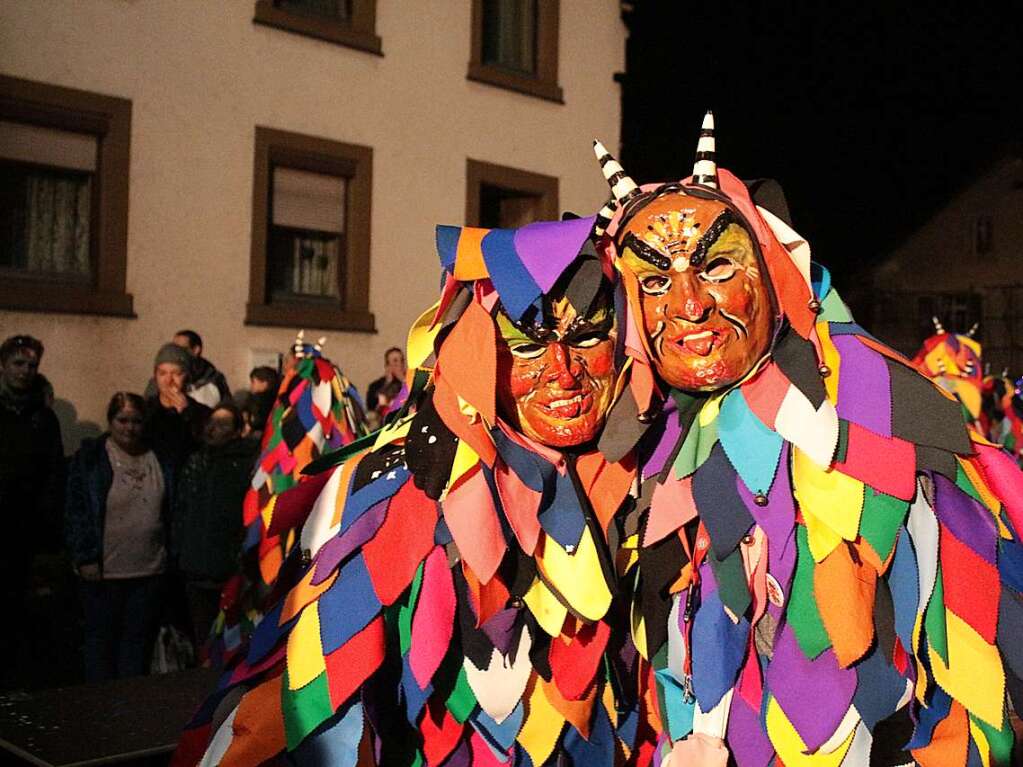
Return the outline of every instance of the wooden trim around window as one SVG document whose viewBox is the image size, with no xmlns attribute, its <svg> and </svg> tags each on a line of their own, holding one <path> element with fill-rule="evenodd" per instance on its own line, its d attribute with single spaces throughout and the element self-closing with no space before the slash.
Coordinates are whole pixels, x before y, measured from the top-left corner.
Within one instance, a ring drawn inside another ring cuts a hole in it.
<svg viewBox="0 0 1023 767">
<path fill-rule="evenodd" d="M 536 197 L 539 201 L 539 220 L 556 220 L 559 215 L 559 179 L 554 177 L 472 159 L 468 159 L 466 175 L 467 180 L 466 201 L 466 226 L 480 226 L 480 204 L 481 188 L 485 185 L 491 186 Z"/>
<path fill-rule="evenodd" d="M 310 37 L 382 56 L 382 40 L 376 33 L 376 0 L 352 0 L 352 21 L 347 23 L 324 18 L 319 18 L 311 14 L 303 14 L 280 7 L 271 0 L 258 0 L 255 4 L 253 22 L 305 36 Z"/>
<path fill-rule="evenodd" d="M 255 130 L 255 147 L 250 272 L 250 292 L 245 322 L 250 325 L 320 328 L 376 333 L 375 319 L 369 308 L 369 290 L 372 171 L 372 148 L 258 126 Z M 347 248 L 345 260 L 345 300 L 334 305 L 328 301 L 270 300 L 267 282 L 267 245 L 272 186 L 272 170 L 276 166 L 342 176 L 347 179 L 345 229 Z"/>
<path fill-rule="evenodd" d="M 558 82 L 559 21 L 560 15 L 559 0 L 537 0 L 537 39 L 536 44 L 537 70 L 534 76 L 483 63 L 483 0 L 471 0 L 471 48 L 467 79 L 506 89 L 558 103 L 564 103 L 563 92 Z"/>
<path fill-rule="evenodd" d="M 23 311 L 93 314 L 134 317 L 132 296 L 126 292 L 127 248 L 132 101 L 126 99 L 0 75 L 0 118 L 45 127 L 91 134 L 96 137 L 98 150 L 91 245 L 92 281 L 86 284 L 42 279 L 37 276 L 5 276 L 0 282 L 0 308 Z"/>
</svg>

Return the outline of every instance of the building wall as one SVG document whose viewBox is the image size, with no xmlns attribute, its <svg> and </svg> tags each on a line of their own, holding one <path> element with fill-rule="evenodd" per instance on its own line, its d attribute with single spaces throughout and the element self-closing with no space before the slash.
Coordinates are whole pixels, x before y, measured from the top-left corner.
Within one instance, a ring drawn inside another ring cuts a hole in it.
<svg viewBox="0 0 1023 767">
<path fill-rule="evenodd" d="M 295 336 L 291 329 L 244 326 L 249 271 L 254 127 L 259 125 L 373 147 L 370 307 L 376 316 L 377 334 L 329 332 L 326 350 L 362 390 L 379 373 L 385 348 L 403 344 L 408 325 L 434 300 L 439 278 L 432 231 L 436 223 L 464 222 L 467 157 L 559 177 L 561 208 L 594 212 L 607 193 L 589 146 L 594 135 L 616 147 L 620 120 L 619 91 L 611 76 L 623 66 L 625 32 L 616 0 L 576 0 L 561 3 L 559 82 L 564 91 L 564 106 L 466 80 L 471 28 L 469 0 L 378 2 L 377 33 L 383 38 L 383 57 L 253 24 L 253 0 L 56 0 L 34 3 L 0 1 L 0 73 L 127 98 L 133 102 L 127 288 L 133 294 L 136 319 L 0 311 L 0 334 L 29 333 L 44 339 L 47 349 L 42 368 L 55 386 L 69 450 L 77 445 L 77 436 L 102 422 L 105 403 L 114 390 L 141 390 L 150 374 L 154 350 L 178 328 L 193 327 L 204 335 L 207 356 L 224 371 L 233 388 L 246 386 L 254 350 L 285 349 Z"/>
<path fill-rule="evenodd" d="M 995 371 L 1007 366 L 1017 375 L 1023 372 L 1023 159 L 1010 153 L 962 189 L 870 273 L 875 290 L 871 295 L 859 297 L 870 303 L 871 331 L 907 353 L 914 353 L 929 330 L 929 306 L 942 307 L 933 309 L 949 330 L 964 332 L 974 321 L 980 324 L 978 335 L 984 347 L 984 358 Z M 974 232 L 979 217 L 988 217 L 991 229 L 991 250 L 985 254 L 977 251 Z M 958 324 L 949 314 L 959 316 Z M 970 301 L 965 294 L 975 295 Z"/>
</svg>

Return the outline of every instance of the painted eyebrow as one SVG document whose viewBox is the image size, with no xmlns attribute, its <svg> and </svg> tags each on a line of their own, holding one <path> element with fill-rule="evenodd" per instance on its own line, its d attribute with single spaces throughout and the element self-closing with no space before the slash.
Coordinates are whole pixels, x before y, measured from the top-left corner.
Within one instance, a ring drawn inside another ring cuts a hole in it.
<svg viewBox="0 0 1023 767">
<path fill-rule="evenodd" d="M 713 245 L 729 225 L 737 222 L 731 211 L 726 209 L 717 216 L 700 239 L 689 261 L 691 265 L 699 265 L 706 256 L 707 252 Z"/>
<path fill-rule="evenodd" d="M 623 245 L 629 248 L 641 259 L 649 263 L 656 268 L 663 271 L 668 271 L 671 266 L 671 259 L 665 256 L 642 241 L 634 234 L 629 232 L 624 239 Z"/>
</svg>

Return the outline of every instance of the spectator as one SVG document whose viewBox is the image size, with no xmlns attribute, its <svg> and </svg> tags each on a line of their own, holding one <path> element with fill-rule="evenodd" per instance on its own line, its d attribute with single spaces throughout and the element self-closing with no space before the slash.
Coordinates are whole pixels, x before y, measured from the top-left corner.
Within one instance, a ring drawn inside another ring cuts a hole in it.
<svg viewBox="0 0 1023 767">
<path fill-rule="evenodd" d="M 154 378 L 157 392 L 148 400 L 145 429 L 146 440 L 160 455 L 170 461 L 176 470 L 180 470 L 188 456 L 198 447 L 210 410 L 186 393 L 190 357 L 188 352 L 173 343 L 166 343 L 159 349 L 154 362 Z"/>
<path fill-rule="evenodd" d="M 162 610 L 163 577 L 166 567 L 166 533 L 174 483 L 173 465 L 157 456 L 144 439 L 145 400 L 137 394 L 116 393 L 107 408 L 108 432 L 97 439 L 85 440 L 71 461 L 65 516 L 65 538 L 79 581 L 85 620 L 85 670 L 89 681 L 145 674 L 147 669 Z"/>
<path fill-rule="evenodd" d="M 234 404 L 224 402 L 214 409 L 206 426 L 203 446 L 188 459 L 181 476 L 175 505 L 172 540 L 179 569 L 185 578 L 185 589 L 196 648 L 202 646 L 217 615 L 222 585 L 237 569 L 243 533 L 242 503 L 249 484 L 258 449 L 258 443 L 241 437 L 242 414 Z"/>
<path fill-rule="evenodd" d="M 276 400 L 279 386 L 279 377 L 277 371 L 267 366 L 261 366 L 253 369 L 250 373 L 250 382 L 249 395 L 242 410 L 244 422 L 243 435 L 259 439 Z"/>
<path fill-rule="evenodd" d="M 392 347 L 385 352 L 385 368 L 384 375 L 371 383 L 368 389 L 366 399 L 366 408 L 378 414 L 381 418 L 390 411 L 393 400 L 398 397 L 402 390 L 406 373 L 406 366 L 404 354 L 400 348 Z"/>
<path fill-rule="evenodd" d="M 24 601 L 37 546 L 46 544 L 59 524 L 63 487 L 63 449 L 59 423 L 47 401 L 47 385 L 38 371 L 44 348 L 39 340 L 27 335 L 9 337 L 0 347 L 0 507 L 2 511 L 5 538 L 11 543 L 0 559 L 0 587 L 6 609 L 13 615 L 23 615 Z M 5 636 L 0 647 L 6 666 L 17 662 L 18 632 L 2 632 Z"/>
<path fill-rule="evenodd" d="M 201 337 L 195 330 L 178 330 L 173 339 L 173 343 L 187 351 L 191 357 L 188 386 L 186 393 L 198 402 L 207 406 L 212 407 L 223 400 L 231 400 L 231 393 L 225 377 L 213 364 L 203 357 L 203 342 Z"/>
</svg>

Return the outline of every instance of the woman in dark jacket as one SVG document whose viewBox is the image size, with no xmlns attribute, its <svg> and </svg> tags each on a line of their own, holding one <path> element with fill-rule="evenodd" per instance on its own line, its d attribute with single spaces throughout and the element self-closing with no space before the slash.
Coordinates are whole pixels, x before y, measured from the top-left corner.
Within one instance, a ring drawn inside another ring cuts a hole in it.
<svg viewBox="0 0 1023 767">
<path fill-rule="evenodd" d="M 65 510 L 65 535 L 72 562 L 81 580 L 81 595 L 85 618 L 85 667 L 87 680 L 96 680 L 145 674 L 160 619 L 163 576 L 167 566 L 167 534 L 174 481 L 171 465 L 159 459 L 143 440 L 144 401 L 138 394 L 118 393 L 111 399 L 107 412 L 109 431 L 97 439 L 84 441 L 70 463 Z"/>
</svg>

